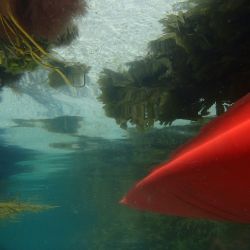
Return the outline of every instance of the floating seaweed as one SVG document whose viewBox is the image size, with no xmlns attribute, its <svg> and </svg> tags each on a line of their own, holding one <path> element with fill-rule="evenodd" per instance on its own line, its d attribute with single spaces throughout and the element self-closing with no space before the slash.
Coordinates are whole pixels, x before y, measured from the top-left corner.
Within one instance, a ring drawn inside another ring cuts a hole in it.
<svg viewBox="0 0 250 250">
<path fill-rule="evenodd" d="M 43 211 L 50 209 L 55 208 L 55 206 L 43 205 L 37 205 L 29 203 L 26 203 L 14 201 L 8 201 L 6 202 L 0 202 L 0 220 L 7 219 L 15 219 L 18 214 L 29 212 L 35 213 Z"/>
<path fill-rule="evenodd" d="M 50 48 L 53 45 L 69 44 L 77 35 L 77 28 L 73 23 L 73 17 L 80 14 L 84 14 L 86 9 L 86 5 L 84 1 L 79 0 L 67 1 L 69 0 L 59 1 L 29 1 L 21 2 L 17 1 L 3 0 L 0 4 L 0 76 L 2 83 L 13 76 L 20 75 L 26 71 L 32 71 L 40 66 L 57 73 L 63 80 L 67 84 L 72 84 L 61 70 L 54 65 L 58 60 L 51 55 Z"/>
<path fill-rule="evenodd" d="M 107 69 L 102 72 L 99 81 L 102 93 L 100 97 L 107 115 L 114 118 L 121 127 L 126 128 L 128 121 L 141 129 L 152 127 L 157 120 L 162 124 L 170 124 L 177 119 L 197 120 L 209 114 L 209 108 L 215 103 L 217 115 L 226 111 L 228 106 L 250 91 L 250 28 L 247 24 L 250 20 L 250 3 L 246 0 L 237 1 L 213 0 L 190 0 L 183 6 L 188 9 L 176 14 L 168 14 L 161 22 L 164 28 L 164 34 L 158 39 L 149 43 L 149 53 L 142 59 L 128 63 L 128 70 L 121 72 L 117 72 Z"/>
</svg>

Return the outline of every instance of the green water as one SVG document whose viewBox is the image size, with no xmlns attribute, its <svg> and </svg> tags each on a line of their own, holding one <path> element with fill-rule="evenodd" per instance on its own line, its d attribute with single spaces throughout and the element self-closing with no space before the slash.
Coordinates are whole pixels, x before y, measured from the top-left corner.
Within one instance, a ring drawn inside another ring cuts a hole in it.
<svg viewBox="0 0 250 250">
<path fill-rule="evenodd" d="M 75 118 L 67 117 L 67 123 L 72 122 L 72 126 L 65 127 L 59 122 L 55 127 L 55 120 L 46 120 L 46 124 L 50 124 L 53 128 L 53 133 L 63 136 L 67 135 L 74 138 L 74 143 L 64 142 L 50 144 L 51 150 L 41 151 L 23 148 L 19 146 L 9 145 L 2 139 L 0 145 L 0 201 L 12 200 L 37 204 L 54 205 L 58 207 L 36 213 L 19 213 L 10 218 L 2 219 L 0 223 L 0 250 L 82 250 L 86 249 L 95 250 L 114 250 L 118 249 L 151 250 L 165 249 L 174 250 L 220 250 L 229 249 L 245 250 L 250 249 L 250 226 L 171 217 L 137 211 L 120 205 L 119 201 L 122 197 L 136 181 L 146 175 L 151 168 L 167 158 L 170 152 L 189 138 L 195 135 L 198 130 L 197 126 L 184 126 L 174 127 L 142 133 L 134 131 L 128 133 L 128 138 L 112 140 L 75 135 L 72 129 Z M 11 128 L 1 131 L 1 139 L 6 134 L 11 132 Z M 30 126 L 29 130 L 31 134 L 35 132 L 35 127 Z M 34 137 L 33 144 L 37 143 Z"/>
</svg>

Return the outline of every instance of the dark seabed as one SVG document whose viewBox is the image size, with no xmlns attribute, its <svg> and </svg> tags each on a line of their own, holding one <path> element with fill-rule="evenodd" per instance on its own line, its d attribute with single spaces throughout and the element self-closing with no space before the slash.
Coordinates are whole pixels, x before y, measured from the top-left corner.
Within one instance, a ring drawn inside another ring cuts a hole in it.
<svg viewBox="0 0 250 250">
<path fill-rule="evenodd" d="M 19 213 L 7 218 L 2 218 L 0 224 L 0 250 L 43 250 L 48 249 L 59 250 L 70 250 L 97 249 L 114 250 L 118 249 L 151 250 L 165 249 L 176 250 L 220 250 L 229 249 L 245 250 L 250 249 L 249 226 L 170 217 L 136 211 L 118 204 L 121 198 L 136 181 L 146 175 L 151 168 L 167 158 L 170 152 L 189 138 L 195 135 L 198 130 L 198 125 L 174 126 L 159 130 L 155 129 L 144 133 L 131 131 L 128 138 L 117 140 L 110 140 L 77 135 L 77 122 L 81 118 L 71 117 L 39 120 L 39 124 L 52 133 L 71 136 L 75 141 L 71 143 L 68 141 L 49 144 L 51 150 L 44 151 L 32 150 L 9 145 L 2 139 L 0 146 L 0 162 L 1 166 L 0 187 L 1 201 L 14 201 L 57 206 L 50 209 L 36 213 L 29 212 Z M 37 121 L 31 120 L 29 121 L 16 121 L 17 125 L 16 129 L 21 129 L 28 126 L 31 133 L 35 132 Z M 1 131 L 1 139 L 7 132 L 11 133 L 12 128 Z M 61 120 L 67 121 L 67 128 L 64 124 Z"/>
</svg>

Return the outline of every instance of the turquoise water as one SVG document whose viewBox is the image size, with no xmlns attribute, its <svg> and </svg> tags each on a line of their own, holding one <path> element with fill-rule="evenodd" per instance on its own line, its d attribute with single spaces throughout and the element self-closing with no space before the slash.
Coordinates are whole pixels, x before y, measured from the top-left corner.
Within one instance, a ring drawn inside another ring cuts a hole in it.
<svg viewBox="0 0 250 250">
<path fill-rule="evenodd" d="M 0 201 L 15 201 L 58 206 L 51 209 L 34 213 L 29 212 L 16 214 L 15 217 L 2 219 L 0 223 L 0 250 L 67 250 L 100 249 L 109 250 L 124 249 L 147 250 L 168 249 L 172 250 L 231 249 L 245 250 L 250 249 L 249 226 L 170 217 L 136 211 L 119 204 L 119 200 L 129 189 L 135 181 L 146 175 L 151 168 L 167 158 L 170 152 L 189 138 L 195 135 L 199 127 L 195 125 L 171 127 L 159 130 L 153 130 L 143 133 L 134 131 L 128 132 L 128 138 L 114 140 L 76 135 L 76 130 L 72 129 L 76 117 L 66 117 L 58 119 L 67 120 L 67 129 L 62 122 L 56 123 L 54 119 L 43 121 L 48 125 L 50 132 L 64 138 L 65 134 L 74 138 L 74 143 L 64 142 L 53 143 L 44 151 L 35 150 L 25 148 L 8 144 L 4 139 L 6 134 L 11 133 L 12 128 L 1 130 L 0 155 Z M 36 127 L 30 125 L 29 130 L 31 134 L 36 132 Z M 17 128 L 22 130 L 25 122 Z M 30 124 L 35 124 L 33 120 Z"/>
</svg>

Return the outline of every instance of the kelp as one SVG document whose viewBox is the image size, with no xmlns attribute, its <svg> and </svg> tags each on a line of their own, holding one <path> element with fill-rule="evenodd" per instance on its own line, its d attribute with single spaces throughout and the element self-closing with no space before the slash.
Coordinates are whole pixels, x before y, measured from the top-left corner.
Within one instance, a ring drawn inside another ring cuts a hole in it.
<svg viewBox="0 0 250 250">
<path fill-rule="evenodd" d="M 36 66 L 40 65 L 48 69 L 52 69 L 60 75 L 67 84 L 69 81 L 63 73 L 57 68 L 48 62 L 47 63 L 48 58 L 51 58 L 50 54 L 37 42 L 31 37 L 19 23 L 12 13 L 10 9 L 11 8 L 7 8 L 8 18 L 2 15 L 0 15 L 1 24 L 5 32 L 9 42 L 5 43 L 5 42 L 1 44 L 1 49 L 0 53 L 1 57 L 1 66 L 5 68 L 7 73 L 17 74 L 29 70 L 35 70 Z"/>
<path fill-rule="evenodd" d="M 156 121 L 162 124 L 170 124 L 177 119 L 197 120 L 209 114 L 209 108 L 215 104 L 217 114 L 223 113 L 234 102 L 250 90 L 250 28 L 248 24 L 250 20 L 250 3 L 246 0 L 237 1 L 215 0 L 190 0 L 182 3 L 185 9 L 176 14 L 168 14 L 161 22 L 164 28 L 164 35 L 149 43 L 149 52 L 144 58 L 128 63 L 127 71 L 117 72 L 105 68 L 99 80 L 102 93 L 100 99 L 104 104 L 104 108 L 108 116 L 113 117 L 120 126 L 126 128 L 128 121 L 143 129 L 153 126 Z"/>
<path fill-rule="evenodd" d="M 37 205 L 29 203 L 20 202 L 16 201 L 10 201 L 2 202 L 1 200 L 0 205 L 0 220 L 7 219 L 15 219 L 18 214 L 29 212 L 35 213 L 43 211 L 50 209 L 55 208 L 55 206 L 43 205 Z"/>
<path fill-rule="evenodd" d="M 51 45 L 57 46 L 62 45 L 68 45 L 77 35 L 77 27 L 72 24 L 66 28 L 65 32 L 52 41 L 35 36 L 27 30 L 18 19 L 9 0 L 4 0 L 0 5 L 0 28 L 1 32 L 0 49 L 0 78 L 3 84 L 4 80 L 15 78 L 16 75 L 20 75 L 27 71 L 33 71 L 39 66 L 56 73 L 60 76 L 64 83 L 71 85 L 70 81 L 67 77 L 56 65 L 62 62 L 50 54 L 50 49 Z M 60 11 L 56 12 L 59 16 Z M 33 4 L 27 2 L 26 4 Z M 74 11 L 72 9 L 68 12 Z M 56 7 L 60 9 L 60 6 Z"/>
</svg>

